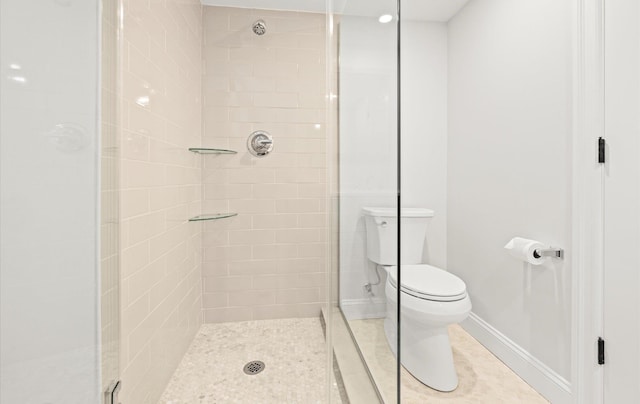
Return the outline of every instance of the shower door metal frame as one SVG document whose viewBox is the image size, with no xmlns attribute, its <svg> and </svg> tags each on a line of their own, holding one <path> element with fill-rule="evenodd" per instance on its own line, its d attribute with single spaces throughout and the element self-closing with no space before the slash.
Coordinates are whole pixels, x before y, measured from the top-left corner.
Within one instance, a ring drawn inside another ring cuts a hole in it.
<svg viewBox="0 0 640 404">
<path fill-rule="evenodd" d="M 401 35 L 402 19 L 401 8 L 402 10 L 402 0 L 397 0 L 396 22 L 396 37 L 397 41 L 396 48 L 397 53 L 396 60 L 397 65 L 396 72 L 397 80 L 396 89 L 397 93 L 396 97 L 397 117 L 396 115 L 397 130 L 396 134 L 397 146 L 396 168 L 397 176 L 397 199 L 396 203 L 397 231 L 397 238 L 396 243 L 397 253 L 397 269 L 396 274 L 397 278 L 396 299 L 397 303 L 396 310 L 396 326 L 397 330 L 396 341 L 396 381 L 397 397 L 396 402 L 400 404 L 402 395 L 402 322 L 401 318 L 402 312 L 402 304 L 401 255 L 402 247 L 401 227 L 402 217 L 401 213 L 402 201 L 401 195 L 402 181 L 402 140 L 401 131 L 402 125 L 401 120 L 402 112 L 401 103 L 402 91 L 401 86 L 402 82 L 401 65 L 401 49 L 402 39 Z"/>
</svg>

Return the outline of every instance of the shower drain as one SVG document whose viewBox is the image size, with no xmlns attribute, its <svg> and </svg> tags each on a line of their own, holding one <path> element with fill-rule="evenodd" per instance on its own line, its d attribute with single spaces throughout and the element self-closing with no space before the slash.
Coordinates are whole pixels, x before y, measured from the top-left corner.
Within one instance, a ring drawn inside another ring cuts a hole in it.
<svg viewBox="0 0 640 404">
<path fill-rule="evenodd" d="M 265 367 L 264 363 L 260 361 L 251 361 L 244 366 L 243 370 L 245 374 L 250 375 L 255 375 L 263 371 Z"/>
</svg>

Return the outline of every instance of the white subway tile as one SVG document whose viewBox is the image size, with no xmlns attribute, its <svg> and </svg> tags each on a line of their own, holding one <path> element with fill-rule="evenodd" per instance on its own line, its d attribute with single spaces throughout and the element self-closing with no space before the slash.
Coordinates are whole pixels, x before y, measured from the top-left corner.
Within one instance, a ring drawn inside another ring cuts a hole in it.
<svg viewBox="0 0 640 404">
<path fill-rule="evenodd" d="M 327 256 L 327 247 L 326 243 L 306 243 L 298 245 L 298 256 L 301 258 L 311 258 L 316 257 L 318 258 Z"/>
<path fill-rule="evenodd" d="M 278 263 L 278 271 L 281 273 L 298 273 L 321 272 L 325 270 L 325 262 L 324 258 L 299 258 L 297 259 L 283 260 Z"/>
<path fill-rule="evenodd" d="M 299 40 L 296 35 L 291 35 L 287 33 L 270 32 L 269 35 L 265 35 L 255 41 L 254 42 L 255 46 L 261 46 L 269 48 L 281 48 L 294 49 L 299 47 Z"/>
<path fill-rule="evenodd" d="M 277 274 L 277 260 L 251 260 L 249 261 L 234 261 L 229 263 L 229 272 L 231 276 L 247 275 L 266 274 Z"/>
<path fill-rule="evenodd" d="M 123 307 L 122 311 L 121 326 L 124 329 L 133 329 L 139 324 L 147 317 L 150 312 L 150 308 L 149 295 L 145 294 L 133 302 L 130 303 L 127 307 Z"/>
<path fill-rule="evenodd" d="M 212 185 L 205 184 L 205 192 L 204 194 L 206 199 L 222 199 L 226 200 L 231 199 L 248 199 L 252 197 L 252 184 L 210 184 Z"/>
<path fill-rule="evenodd" d="M 276 201 L 276 213 L 311 213 L 318 212 L 320 207 L 318 199 L 280 199 Z"/>
<path fill-rule="evenodd" d="M 229 306 L 257 306 L 274 304 L 276 300 L 276 292 L 267 290 L 246 290 L 248 291 L 235 292 L 229 293 L 228 300 L 229 298 Z"/>
<path fill-rule="evenodd" d="M 204 291 L 208 293 L 209 292 L 227 292 L 234 291 L 245 290 L 249 288 L 252 280 L 250 276 L 243 276 L 239 277 L 204 277 Z"/>
<path fill-rule="evenodd" d="M 276 92 L 272 93 L 266 92 L 256 93 L 253 97 L 253 105 L 257 107 L 278 107 L 293 108 L 298 107 L 298 94 L 294 92 L 290 93 Z"/>
<path fill-rule="evenodd" d="M 293 259 L 297 258 L 298 250 L 296 244 L 271 244 L 267 245 L 256 245 L 252 246 L 252 259 L 276 259 L 280 260 Z"/>
<path fill-rule="evenodd" d="M 250 92 L 210 92 L 205 95 L 205 105 L 208 107 L 222 106 L 223 107 L 249 107 L 253 105 L 253 98 Z"/>
<path fill-rule="evenodd" d="M 292 289 L 278 290 L 276 299 L 277 303 L 289 304 L 294 303 L 311 303 L 320 301 L 320 297 L 319 288 L 305 288 L 303 289 Z"/>
<path fill-rule="evenodd" d="M 252 42 L 252 37 L 253 33 L 247 29 L 240 31 L 231 31 L 227 29 L 214 29 L 205 29 L 204 38 L 204 44 L 208 47 L 204 49 L 206 54 L 209 46 L 223 47 L 237 47 L 250 46 Z"/>
<path fill-rule="evenodd" d="M 286 213 L 284 214 L 256 215 L 253 215 L 252 226 L 253 229 L 292 229 L 298 227 L 298 217 L 294 214 Z"/>
<path fill-rule="evenodd" d="M 129 232 L 130 242 L 134 244 L 148 239 L 161 233 L 165 228 L 165 217 L 164 212 L 157 212 L 143 215 L 132 218 L 129 222 Z"/>
<path fill-rule="evenodd" d="M 276 243 L 296 243 L 300 244 L 305 243 L 315 243 L 321 240 L 320 234 L 321 230 L 317 229 L 284 229 L 280 230 L 276 230 Z"/>
<path fill-rule="evenodd" d="M 233 230 L 229 232 L 229 243 L 233 245 L 246 244 L 271 244 L 275 242 L 275 230 Z"/>
<path fill-rule="evenodd" d="M 292 198 L 296 198 L 298 195 L 298 184 L 253 184 L 252 194 L 254 198 L 259 199 L 269 198 L 271 199 Z"/>
<path fill-rule="evenodd" d="M 203 279 L 208 278 L 226 277 L 229 275 L 228 268 L 228 264 L 223 260 L 218 261 L 204 261 L 202 267 L 202 275 Z"/>
<path fill-rule="evenodd" d="M 296 304 L 280 304 L 268 306 L 268 305 L 253 307 L 253 319 L 256 320 L 286 318 L 302 318 L 317 317 L 321 314 L 322 303 L 298 303 Z"/>
<path fill-rule="evenodd" d="M 325 198 L 327 195 L 327 188 L 326 184 L 318 183 L 320 184 L 298 184 L 297 186 L 298 192 L 297 196 L 300 198 Z"/>
<path fill-rule="evenodd" d="M 275 51 L 271 49 L 258 47 L 242 47 L 238 48 L 229 48 L 229 60 L 234 62 L 247 61 L 251 61 L 260 60 L 263 65 L 267 67 L 269 63 L 275 63 Z"/>
<path fill-rule="evenodd" d="M 230 211 L 238 213 L 239 215 L 256 214 L 268 214 L 276 212 L 276 201 L 269 199 L 234 199 L 229 201 L 229 207 Z"/>
<path fill-rule="evenodd" d="M 282 62 L 286 62 L 298 64 L 321 64 L 323 67 L 324 57 L 324 49 L 276 49 L 276 59 Z M 319 74 L 317 77 L 321 77 Z"/>
<path fill-rule="evenodd" d="M 327 215 L 323 213 L 304 213 L 298 215 L 298 222 L 300 228 L 327 228 Z"/>
<path fill-rule="evenodd" d="M 149 211 L 149 191 L 146 189 L 132 189 L 120 191 L 121 197 L 120 214 L 122 218 L 128 218 L 150 212 Z"/>
<path fill-rule="evenodd" d="M 294 62 L 284 62 L 279 60 L 276 62 L 266 63 L 262 63 L 259 68 L 254 70 L 253 75 L 256 77 L 279 78 L 287 78 L 296 77 L 298 74 L 298 64 Z M 277 50 L 269 50 L 273 58 L 276 59 L 276 54 Z"/>
<path fill-rule="evenodd" d="M 272 92 L 276 90 L 276 81 L 274 78 L 260 77 L 234 77 L 229 79 L 229 91 L 241 91 L 257 93 L 260 92 Z"/>
<path fill-rule="evenodd" d="M 203 309 L 206 309 L 224 307 L 228 306 L 228 302 L 227 293 L 204 293 L 202 297 L 203 303 Z"/>
<path fill-rule="evenodd" d="M 228 183 L 232 183 L 239 184 L 243 183 L 248 184 L 264 184 L 273 183 L 275 179 L 275 173 L 273 169 L 266 169 L 259 167 L 254 168 L 246 168 L 230 169 L 226 170 L 226 176 Z"/>
<path fill-rule="evenodd" d="M 212 29 L 221 30 L 229 30 L 229 16 L 227 12 L 221 7 L 209 7 L 205 6 L 203 14 L 203 20 L 205 31 Z"/>
<path fill-rule="evenodd" d="M 209 323 L 219 323 L 235 321 L 245 321 L 252 320 L 252 308 L 248 307 L 228 307 L 224 308 L 206 309 L 203 311 L 204 315 L 204 322 Z"/>
</svg>

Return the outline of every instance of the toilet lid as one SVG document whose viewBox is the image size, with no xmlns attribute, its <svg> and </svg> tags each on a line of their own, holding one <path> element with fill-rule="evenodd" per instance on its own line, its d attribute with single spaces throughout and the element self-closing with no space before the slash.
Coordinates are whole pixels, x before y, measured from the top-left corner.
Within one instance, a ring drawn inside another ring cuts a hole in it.
<svg viewBox="0 0 640 404">
<path fill-rule="evenodd" d="M 466 285 L 461 279 L 450 273 L 439 268 L 423 264 L 421 265 L 403 265 L 401 277 L 402 279 L 402 291 L 417 297 L 429 300 L 444 301 L 453 301 L 463 299 L 466 295 Z M 390 277 L 390 281 L 393 286 L 397 288 L 397 266 L 391 266 L 386 268 Z"/>
</svg>

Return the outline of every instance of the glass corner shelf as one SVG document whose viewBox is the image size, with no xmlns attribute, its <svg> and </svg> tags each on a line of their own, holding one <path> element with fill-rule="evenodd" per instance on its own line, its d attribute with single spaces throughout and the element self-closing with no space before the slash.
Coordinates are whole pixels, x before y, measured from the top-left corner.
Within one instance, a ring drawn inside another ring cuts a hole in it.
<svg viewBox="0 0 640 404">
<path fill-rule="evenodd" d="M 201 221 L 206 221 L 222 219 L 236 216 L 239 214 L 235 213 L 217 213 L 215 214 L 204 214 L 193 217 L 189 219 L 190 222 Z"/>
<path fill-rule="evenodd" d="M 189 148 L 188 150 L 194 153 L 205 154 L 237 154 L 237 151 L 225 149 L 207 148 Z"/>
</svg>

